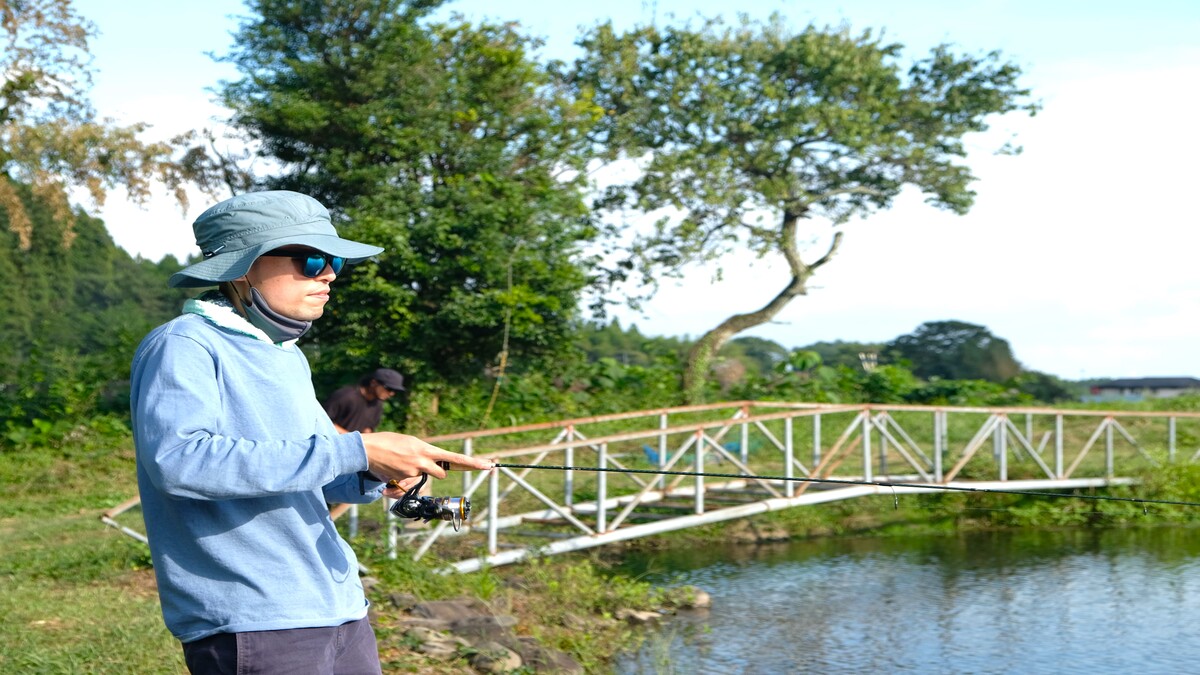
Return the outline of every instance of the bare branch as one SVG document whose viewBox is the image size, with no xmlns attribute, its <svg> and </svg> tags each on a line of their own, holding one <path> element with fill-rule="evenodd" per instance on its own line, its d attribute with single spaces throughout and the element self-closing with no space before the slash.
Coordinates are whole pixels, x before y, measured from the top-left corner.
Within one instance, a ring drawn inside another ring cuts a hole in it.
<svg viewBox="0 0 1200 675">
<path fill-rule="evenodd" d="M 833 238 L 831 245 L 827 252 L 819 259 L 809 266 L 809 272 L 811 273 L 831 260 L 840 246 L 844 233 L 841 231 L 836 231 Z"/>
</svg>

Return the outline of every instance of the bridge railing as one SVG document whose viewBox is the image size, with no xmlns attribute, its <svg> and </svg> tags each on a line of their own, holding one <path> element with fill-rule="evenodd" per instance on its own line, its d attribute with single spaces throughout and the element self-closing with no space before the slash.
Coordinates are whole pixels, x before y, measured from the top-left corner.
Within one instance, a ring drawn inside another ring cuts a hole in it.
<svg viewBox="0 0 1200 675">
<path fill-rule="evenodd" d="M 1166 413 L 1023 408 L 935 407 L 895 405 L 843 405 L 740 401 L 700 406 L 670 408 L 442 436 L 429 439 L 435 445 L 523 467 L 462 475 L 461 493 L 476 504 L 470 523 L 456 534 L 447 523 L 407 533 L 413 557 L 423 557 L 437 541 L 452 535 L 474 535 L 473 547 L 485 549 L 483 560 L 496 560 L 505 549 L 551 548 L 538 540 L 574 540 L 580 546 L 674 529 L 682 523 L 713 522 L 741 512 L 728 504 L 734 491 L 776 507 L 799 504 L 806 493 L 827 488 L 803 478 L 834 478 L 869 482 L 883 480 L 945 485 L 970 481 L 1022 481 L 1022 485 L 1084 486 L 1112 482 L 1119 472 L 1174 461 L 1194 461 L 1200 453 L 1200 413 Z M 637 535 L 617 534 L 625 528 L 637 530 Z M 621 472 L 595 472 L 588 468 L 615 469 Z"/>
<path fill-rule="evenodd" d="M 805 479 L 901 482 L 932 485 L 1002 483 L 1024 487 L 1084 487 L 1126 482 L 1119 474 L 1173 462 L 1195 462 L 1200 456 L 1200 413 L 1077 410 L 1034 407 L 994 408 L 738 401 L 640 411 L 429 437 L 434 445 L 523 467 L 458 474 L 458 480 L 437 481 L 436 493 L 466 496 L 474 505 L 470 520 L 458 532 L 441 520 L 422 526 L 388 516 L 386 509 L 364 509 L 361 525 L 384 527 L 391 553 L 423 557 L 436 545 L 441 556 L 460 559 L 459 570 L 516 560 L 532 551 L 565 551 L 783 508 L 881 492 L 880 488 L 839 489 Z M 134 537 L 140 527 L 129 515 L 138 504 L 135 497 L 102 514 L 103 521 Z M 361 527 L 357 508 L 346 526 L 353 537 Z"/>
</svg>

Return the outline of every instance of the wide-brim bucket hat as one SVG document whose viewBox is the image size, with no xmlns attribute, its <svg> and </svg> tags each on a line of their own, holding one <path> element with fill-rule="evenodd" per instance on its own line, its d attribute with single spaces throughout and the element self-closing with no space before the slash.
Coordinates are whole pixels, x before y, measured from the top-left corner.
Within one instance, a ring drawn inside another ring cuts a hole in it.
<svg viewBox="0 0 1200 675">
<path fill-rule="evenodd" d="M 347 263 L 358 263 L 382 252 L 383 248 L 341 238 L 332 224 L 328 211 L 320 202 L 306 195 L 289 191 L 263 191 L 242 194 L 218 203 L 201 214 L 193 224 L 195 239 L 205 259 L 186 268 L 170 277 L 170 287 L 204 287 L 239 278 L 245 275 L 255 260 L 263 254 L 283 246 L 305 246 L 333 256 L 345 258 Z"/>
</svg>

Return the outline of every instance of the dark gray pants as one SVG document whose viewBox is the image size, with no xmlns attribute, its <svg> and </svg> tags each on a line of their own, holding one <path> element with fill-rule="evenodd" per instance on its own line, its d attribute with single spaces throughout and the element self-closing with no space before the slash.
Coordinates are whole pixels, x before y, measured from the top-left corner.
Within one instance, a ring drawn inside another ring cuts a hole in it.
<svg viewBox="0 0 1200 675">
<path fill-rule="evenodd" d="M 195 675 L 273 675 L 277 674 L 332 675 L 382 675 L 374 631 L 365 618 L 333 627 L 217 634 L 194 642 L 182 644 L 188 670 Z"/>
</svg>

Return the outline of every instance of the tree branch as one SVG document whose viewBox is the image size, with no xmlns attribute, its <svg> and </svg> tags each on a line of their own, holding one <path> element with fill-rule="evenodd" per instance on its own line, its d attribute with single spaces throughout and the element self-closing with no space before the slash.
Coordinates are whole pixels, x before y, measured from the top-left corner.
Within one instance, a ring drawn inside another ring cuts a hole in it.
<svg viewBox="0 0 1200 675">
<path fill-rule="evenodd" d="M 841 243 L 844 232 L 840 231 L 836 231 L 830 247 L 826 253 L 819 259 L 810 265 L 808 267 L 809 274 L 830 261 L 835 254 Z"/>
</svg>

